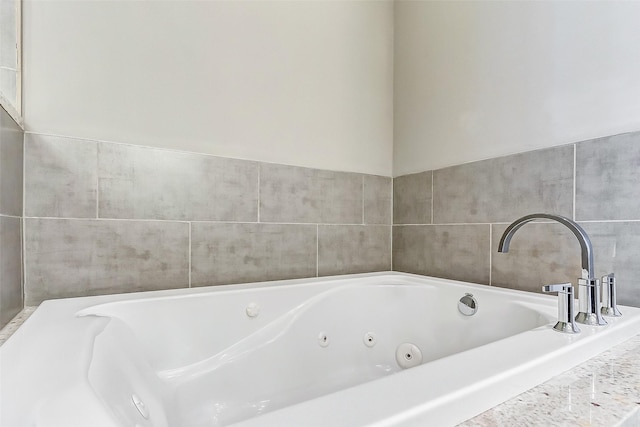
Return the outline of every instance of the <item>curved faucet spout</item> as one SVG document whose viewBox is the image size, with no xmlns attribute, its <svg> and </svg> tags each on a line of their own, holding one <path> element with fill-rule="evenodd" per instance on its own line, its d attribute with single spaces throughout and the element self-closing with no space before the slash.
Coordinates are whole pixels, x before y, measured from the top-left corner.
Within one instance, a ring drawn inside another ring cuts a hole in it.
<svg viewBox="0 0 640 427">
<path fill-rule="evenodd" d="M 537 213 L 522 217 L 513 222 L 505 231 L 500 241 L 498 248 L 498 252 L 508 252 L 511 239 L 517 230 L 527 223 L 537 219 L 549 219 L 560 223 L 567 227 L 576 237 L 580 244 L 581 249 L 582 271 L 582 275 L 584 279 L 591 279 L 595 278 L 594 262 L 593 255 L 593 248 L 590 240 L 585 230 L 572 220 L 563 216 L 541 213 Z"/>
</svg>

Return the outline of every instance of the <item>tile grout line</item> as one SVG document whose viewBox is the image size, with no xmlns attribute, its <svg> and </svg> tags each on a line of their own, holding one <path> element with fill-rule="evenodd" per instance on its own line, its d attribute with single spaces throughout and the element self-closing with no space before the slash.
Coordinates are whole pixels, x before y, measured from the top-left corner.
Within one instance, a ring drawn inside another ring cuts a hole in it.
<svg viewBox="0 0 640 427">
<path fill-rule="evenodd" d="M 56 220 L 81 221 L 115 221 L 138 222 L 159 222 L 182 223 L 203 223 L 226 224 L 250 224 L 273 225 L 289 225 L 293 226 L 300 225 L 306 225 L 341 226 L 355 226 L 378 227 L 389 225 L 382 223 L 363 224 L 359 223 L 330 223 L 302 222 L 298 223 L 276 222 L 237 221 L 225 220 L 199 220 L 177 219 L 158 219 L 114 218 L 104 218 L 82 217 L 24 217 L 30 219 Z"/>
<path fill-rule="evenodd" d="M 319 224 L 316 224 L 316 277 L 319 277 Z"/>
<path fill-rule="evenodd" d="M 188 287 L 191 288 L 192 286 L 192 224 L 190 221 L 188 224 Z"/>
<path fill-rule="evenodd" d="M 492 229 L 492 224 L 489 224 L 489 286 L 492 286 L 492 262 L 493 254 Z"/>
<path fill-rule="evenodd" d="M 95 183 L 96 187 L 95 186 L 96 192 L 96 219 L 100 218 L 99 217 L 99 145 L 100 144 L 96 143 L 96 179 Z"/>
<path fill-rule="evenodd" d="M 573 144 L 573 186 L 572 203 L 573 201 L 572 208 L 572 213 L 574 222 L 576 219 L 576 193 L 577 159 L 577 144 Z"/>
<path fill-rule="evenodd" d="M 261 195 L 261 172 L 262 168 L 258 164 L 258 186 L 257 191 L 258 189 L 257 206 L 257 222 L 259 223 L 261 222 L 260 215 Z"/>
<path fill-rule="evenodd" d="M 434 176 L 434 172 L 432 169 L 431 174 L 431 213 L 430 224 L 434 224 Z"/>
<path fill-rule="evenodd" d="M 22 180 L 23 178 L 22 192 L 23 190 L 22 199 L 23 204 L 22 208 L 21 229 L 21 246 L 22 276 L 21 290 L 22 296 L 22 308 L 24 309 L 26 302 L 27 265 L 26 248 L 26 174 L 26 165 L 27 167 L 26 158 L 27 158 L 26 153 L 27 148 L 26 139 L 26 133 L 23 132 L 23 173 Z"/>
<path fill-rule="evenodd" d="M 389 207 L 390 209 L 390 266 L 392 272 L 393 270 L 393 235 L 394 219 L 393 221 L 394 213 L 394 178 L 391 178 L 391 202 Z"/>
<path fill-rule="evenodd" d="M 363 174 L 362 179 L 362 186 L 361 190 L 362 200 L 362 223 L 364 226 L 365 222 L 365 178 Z"/>
<path fill-rule="evenodd" d="M 364 224 L 358 223 L 341 223 L 279 222 L 234 221 L 226 220 L 198 220 L 176 219 L 122 218 L 104 218 L 82 217 L 49 217 L 27 216 L 23 217 L 0 214 L 3 217 L 43 220 L 92 221 L 100 221 L 151 222 L 190 223 L 238 224 L 288 225 L 294 226 L 301 225 L 346 226 L 355 226 L 378 227 L 390 225 L 381 223 Z M 422 223 L 390 224 L 394 226 L 450 226 L 481 225 L 509 225 L 509 222 L 480 222 L 476 223 L 444 223 L 428 224 Z M 639 223 L 640 219 L 618 219 L 614 220 L 579 220 L 578 223 L 622 223 L 626 222 L 633 223 Z M 554 224 L 550 221 L 532 221 L 531 224 Z"/>
</svg>

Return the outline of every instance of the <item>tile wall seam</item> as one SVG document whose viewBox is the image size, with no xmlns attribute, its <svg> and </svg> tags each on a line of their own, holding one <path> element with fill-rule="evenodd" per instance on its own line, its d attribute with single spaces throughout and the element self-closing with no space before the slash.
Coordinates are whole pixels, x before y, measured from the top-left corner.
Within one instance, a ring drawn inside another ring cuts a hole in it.
<svg viewBox="0 0 640 427">
<path fill-rule="evenodd" d="M 572 203 L 573 201 L 573 218 L 572 218 L 575 222 L 576 218 L 576 182 L 577 171 L 578 167 L 577 160 L 578 144 L 573 144 L 573 195 L 572 193 L 573 198 Z"/>
<path fill-rule="evenodd" d="M 364 226 L 365 222 L 365 177 L 366 176 L 362 175 L 362 184 L 361 188 L 362 204 L 362 223 Z"/>
<path fill-rule="evenodd" d="M 319 224 L 316 224 L 316 277 L 319 277 Z"/>
<path fill-rule="evenodd" d="M 11 218 L 17 219 L 21 219 L 25 217 L 21 216 L 19 216 L 3 214 L 0 213 L 0 217 Z"/>
<path fill-rule="evenodd" d="M 393 238 L 394 216 L 394 199 L 395 201 L 394 194 L 394 178 L 391 178 L 391 191 L 390 214 L 390 244 L 390 271 L 394 271 L 393 260 Z"/>
<path fill-rule="evenodd" d="M 192 221 L 187 220 L 174 220 L 152 219 L 145 219 L 113 218 L 100 218 L 86 217 L 82 218 L 74 217 L 39 217 L 29 216 L 23 218 L 27 219 L 44 220 L 55 220 L 78 221 L 98 221 L 103 222 L 114 221 L 137 222 L 157 222 L 180 223 L 188 223 Z M 198 222 L 209 222 L 207 221 L 195 221 Z M 237 223 L 235 222 L 227 222 L 230 223 Z M 228 223 L 226 222 L 219 222 L 222 223 Z M 251 224 L 257 224 L 256 222 Z"/>
<path fill-rule="evenodd" d="M 492 272 L 493 252 L 492 231 L 492 224 L 489 224 L 489 286 L 492 286 Z"/>
<path fill-rule="evenodd" d="M 261 175 L 262 169 L 259 164 L 258 167 L 258 176 L 257 201 L 257 222 L 260 223 L 261 221 L 260 215 L 261 195 Z"/>
<path fill-rule="evenodd" d="M 182 223 L 202 223 L 225 224 L 245 224 L 268 225 L 304 225 L 309 226 L 313 225 L 332 226 L 351 226 L 378 227 L 387 226 L 390 224 L 378 223 L 367 224 L 357 223 L 298 223 L 276 222 L 235 221 L 219 220 L 199 220 L 177 219 L 156 219 L 116 218 L 104 218 L 82 217 L 40 217 L 30 216 L 24 218 L 33 219 L 56 220 L 99 221 L 119 221 L 142 222 L 159 222 Z"/>
<path fill-rule="evenodd" d="M 192 288 L 192 224 L 190 221 L 188 224 L 188 288 Z"/>
<path fill-rule="evenodd" d="M 431 216 L 430 220 L 430 224 L 435 224 L 434 217 L 434 170 L 431 170 L 431 210 L 430 214 Z"/>
<path fill-rule="evenodd" d="M 484 222 L 479 222 L 477 223 L 438 223 L 432 224 L 426 223 L 422 223 L 392 224 L 395 226 L 454 226 L 475 225 L 481 225 L 498 224 L 502 224 L 507 225 L 511 222 L 496 223 Z M 546 223 L 543 221 L 532 221 L 532 223 Z M 547 222 L 551 223 L 548 220 Z"/>
<path fill-rule="evenodd" d="M 99 164 L 100 148 L 99 143 L 96 143 L 96 179 L 95 183 L 96 197 L 96 219 L 100 218 L 99 217 L 99 174 L 100 176 L 99 169 Z"/>
<path fill-rule="evenodd" d="M 23 130 L 22 152 L 23 156 L 22 168 L 23 166 L 22 177 L 22 213 L 21 211 L 22 218 L 20 219 L 21 225 L 21 254 L 22 266 L 21 270 L 22 276 L 21 280 L 22 306 L 24 309 L 26 302 L 26 294 L 27 272 L 26 242 L 26 177 L 27 173 L 26 166 L 26 158 L 27 160 L 26 152 L 27 148 L 26 139 L 26 134 Z"/>
</svg>

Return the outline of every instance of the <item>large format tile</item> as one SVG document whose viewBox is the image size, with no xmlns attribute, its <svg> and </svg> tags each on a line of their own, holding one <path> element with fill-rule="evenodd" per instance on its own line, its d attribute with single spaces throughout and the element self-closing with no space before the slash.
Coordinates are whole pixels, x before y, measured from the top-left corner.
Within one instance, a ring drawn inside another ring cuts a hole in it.
<svg viewBox="0 0 640 427">
<path fill-rule="evenodd" d="M 635 220 L 640 219 L 640 132 L 635 132 L 582 142 L 577 144 L 576 160 L 576 220 Z"/>
<path fill-rule="evenodd" d="M 27 305 L 36 305 L 45 299 L 186 287 L 188 283 L 189 224 L 164 221 L 73 220 L 55 219 L 26 219 L 25 226 L 26 255 L 25 298 Z"/>
<path fill-rule="evenodd" d="M 0 328 L 10 321 L 23 307 L 22 292 L 21 231 L 21 222 L 20 218 L 5 217 L 0 216 Z"/>
<path fill-rule="evenodd" d="M 97 143 L 92 141 L 34 134 L 25 134 L 25 216 L 41 217 L 96 218 L 97 193 Z"/>
<path fill-rule="evenodd" d="M 528 214 L 538 212 L 558 214 L 571 217 L 573 210 L 573 145 L 568 145 L 471 163 L 447 168 L 434 171 L 433 195 L 434 223 L 476 223 L 509 222 Z"/>
<path fill-rule="evenodd" d="M 23 207 L 23 132 L 4 109 L 0 106 L 0 214 L 15 216 L 22 216 Z"/>
<path fill-rule="evenodd" d="M 406 225 L 393 227 L 393 270 L 484 284 L 489 284 L 489 225 Z"/>
<path fill-rule="evenodd" d="M 199 286 L 309 277 L 316 277 L 316 225 L 244 224 L 214 223 L 204 223 L 194 222 L 192 226 L 191 236 L 192 246 L 192 286 Z"/>
<path fill-rule="evenodd" d="M 318 275 L 320 276 L 378 271 L 387 271 L 391 269 L 391 226 L 364 225 L 319 225 L 318 230 Z"/>
<path fill-rule="evenodd" d="M 387 225 L 391 224 L 392 210 L 392 179 L 388 177 L 369 175 L 364 175 L 364 224 L 383 224 Z"/>
<path fill-rule="evenodd" d="M 272 164 L 261 164 L 260 175 L 260 221 L 267 222 L 302 223 L 359 224 L 363 223 L 363 207 L 362 174 L 338 172 Z"/>
<path fill-rule="evenodd" d="M 99 143 L 99 217 L 106 218 L 234 221 L 256 221 L 258 204 L 258 164 L 254 162 L 181 152 L 109 143 Z"/>
<path fill-rule="evenodd" d="M 597 277 L 614 272 L 617 279 L 618 303 L 640 307 L 640 264 L 638 260 L 640 256 L 640 222 L 617 222 L 613 223 L 580 223 L 590 237 L 594 248 L 594 261 Z"/>
<path fill-rule="evenodd" d="M 425 172 L 397 177 L 393 181 L 393 220 L 394 224 L 430 224 L 432 219 L 431 217 L 432 199 L 432 171 Z"/>
<path fill-rule="evenodd" d="M 577 278 L 581 276 L 581 250 L 578 240 L 565 226 L 555 223 L 528 223 L 518 230 L 511 240 L 510 248 L 508 253 L 497 253 L 498 244 L 508 225 L 492 225 L 492 272 L 491 285 L 534 292 L 541 292 L 542 285 L 569 282 L 576 284 Z"/>
</svg>

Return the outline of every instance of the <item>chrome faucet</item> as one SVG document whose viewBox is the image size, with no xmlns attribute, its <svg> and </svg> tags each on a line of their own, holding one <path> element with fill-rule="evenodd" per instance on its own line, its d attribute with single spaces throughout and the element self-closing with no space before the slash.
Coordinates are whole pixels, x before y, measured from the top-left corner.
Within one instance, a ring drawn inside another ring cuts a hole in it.
<svg viewBox="0 0 640 427">
<path fill-rule="evenodd" d="M 553 329 L 559 332 L 568 333 L 579 333 L 580 331 L 575 322 L 574 317 L 574 288 L 571 283 L 558 284 L 546 285 L 542 287 L 542 292 L 549 293 L 558 292 L 558 320 Z"/>
<path fill-rule="evenodd" d="M 580 323 L 597 326 L 608 324 L 602 316 L 600 305 L 600 281 L 595 276 L 595 272 L 593 256 L 593 248 L 590 240 L 586 232 L 577 223 L 570 219 L 557 215 L 538 213 L 525 216 L 516 220 L 505 230 L 498 247 L 498 252 L 507 253 L 509 249 L 510 242 L 516 231 L 528 222 L 538 219 L 548 219 L 556 221 L 565 226 L 575 235 L 579 242 L 581 250 L 582 271 L 581 278 L 578 279 L 578 288 L 579 310 L 575 320 Z"/>
</svg>

